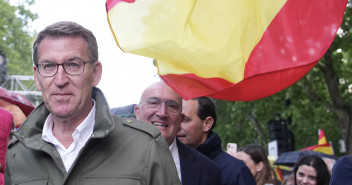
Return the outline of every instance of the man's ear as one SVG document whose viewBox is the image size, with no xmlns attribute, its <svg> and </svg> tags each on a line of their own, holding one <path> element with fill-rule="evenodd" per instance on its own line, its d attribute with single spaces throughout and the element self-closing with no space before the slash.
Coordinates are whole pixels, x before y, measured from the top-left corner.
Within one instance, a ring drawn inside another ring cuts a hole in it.
<svg viewBox="0 0 352 185">
<path fill-rule="evenodd" d="M 102 71 L 102 65 L 100 61 L 97 61 L 93 63 L 93 86 L 97 86 L 101 79 Z"/>
<path fill-rule="evenodd" d="M 41 90 L 41 86 L 38 80 L 37 74 L 38 76 L 37 69 L 37 68 L 34 64 L 33 69 L 33 73 L 35 84 L 38 90 Z"/>
<path fill-rule="evenodd" d="M 140 105 L 135 105 L 134 108 L 134 113 L 136 117 L 136 119 L 139 119 Z"/>
<path fill-rule="evenodd" d="M 209 116 L 204 120 L 203 121 L 203 131 L 205 132 L 209 132 L 212 127 L 214 123 L 214 119 L 210 116 Z"/>
<path fill-rule="evenodd" d="M 257 164 L 256 165 L 256 169 L 258 172 L 263 170 L 264 166 L 264 163 L 262 161 Z"/>
</svg>

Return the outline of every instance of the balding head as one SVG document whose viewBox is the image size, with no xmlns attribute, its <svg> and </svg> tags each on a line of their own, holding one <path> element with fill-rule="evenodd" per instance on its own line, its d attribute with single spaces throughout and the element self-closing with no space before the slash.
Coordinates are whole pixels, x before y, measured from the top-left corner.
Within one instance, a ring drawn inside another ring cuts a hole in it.
<svg viewBox="0 0 352 185">
<path fill-rule="evenodd" d="M 172 143 L 176 136 L 176 135 L 180 128 L 180 125 L 183 120 L 184 116 L 181 112 L 182 98 L 165 83 L 163 82 L 158 82 L 153 84 L 146 88 L 141 97 L 140 104 L 136 106 L 134 111 L 137 119 L 147 122 L 151 123 L 157 127 L 161 132 L 161 133 L 166 140 L 169 145 Z"/>
<path fill-rule="evenodd" d="M 140 103 L 144 102 L 146 99 L 152 96 L 164 96 L 162 95 L 168 96 L 172 96 L 173 100 L 181 104 L 182 102 L 182 97 L 177 94 L 173 89 L 168 86 L 165 82 L 161 81 L 152 84 L 145 89 L 142 94 L 140 101 Z M 161 93 L 162 92 L 164 93 Z M 164 94 L 165 93 L 167 94 Z"/>
</svg>

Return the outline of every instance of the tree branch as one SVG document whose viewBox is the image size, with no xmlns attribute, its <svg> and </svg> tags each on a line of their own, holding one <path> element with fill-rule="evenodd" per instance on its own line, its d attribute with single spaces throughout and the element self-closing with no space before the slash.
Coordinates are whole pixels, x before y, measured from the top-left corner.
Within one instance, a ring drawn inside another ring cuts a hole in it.
<svg viewBox="0 0 352 185">
<path fill-rule="evenodd" d="M 245 115 L 252 123 L 253 124 L 256 131 L 259 135 L 260 137 L 264 137 L 264 133 L 259 123 L 258 122 L 258 121 L 255 116 L 252 115 L 248 113 L 244 113 Z"/>
</svg>

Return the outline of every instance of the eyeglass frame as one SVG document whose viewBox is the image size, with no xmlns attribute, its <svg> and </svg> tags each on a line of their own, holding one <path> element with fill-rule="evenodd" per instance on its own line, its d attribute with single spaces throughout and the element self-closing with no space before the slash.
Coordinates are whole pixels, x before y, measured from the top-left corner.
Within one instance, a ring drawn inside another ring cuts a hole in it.
<svg viewBox="0 0 352 185">
<path fill-rule="evenodd" d="M 181 106 L 178 102 L 174 101 L 164 101 L 158 98 L 150 97 L 145 100 L 143 104 L 144 104 L 149 108 L 155 109 L 156 110 L 160 109 L 160 108 L 163 102 L 164 104 L 165 102 L 165 109 L 167 113 L 175 114 L 180 113 L 182 109 L 182 104 Z M 179 106 L 178 110 L 176 112 L 170 111 L 171 110 L 167 108 L 171 106 L 167 106 L 171 103 L 174 103 L 178 105 L 176 106 Z M 159 102 L 159 105 L 156 105 L 156 107 L 152 107 L 154 106 L 148 103 L 149 100 L 155 100 Z"/>
<path fill-rule="evenodd" d="M 55 65 L 56 67 L 55 73 L 52 75 L 46 76 L 41 74 L 40 70 L 41 66 L 45 63 L 37 64 L 37 68 L 38 72 L 40 75 L 40 76 L 45 77 L 52 77 L 56 75 L 58 70 L 59 66 L 62 66 L 63 70 L 64 68 L 65 73 L 71 76 L 76 76 L 80 75 L 84 73 L 85 65 L 86 63 L 90 63 L 91 64 L 95 62 L 86 62 L 80 59 L 75 59 L 78 60 L 83 63 L 82 72 L 78 74 L 71 74 L 67 72 L 65 67 L 64 64 L 68 62 L 70 62 L 70 60 L 64 62 L 60 64 L 56 63 L 46 62 L 49 64 Z"/>
</svg>

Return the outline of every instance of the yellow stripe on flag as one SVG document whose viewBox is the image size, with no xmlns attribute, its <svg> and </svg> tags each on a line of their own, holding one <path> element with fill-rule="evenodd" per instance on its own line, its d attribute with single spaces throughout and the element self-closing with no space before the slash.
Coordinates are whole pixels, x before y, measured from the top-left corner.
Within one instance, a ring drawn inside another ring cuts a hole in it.
<svg viewBox="0 0 352 185">
<path fill-rule="evenodd" d="M 334 153 L 330 144 L 328 143 L 324 145 L 317 145 L 317 147 L 312 150 L 315 151 L 331 155 L 334 155 Z"/>
<path fill-rule="evenodd" d="M 318 145 L 326 144 L 327 142 L 324 131 L 321 129 L 318 130 L 318 134 L 319 140 L 318 141 Z"/>
</svg>

